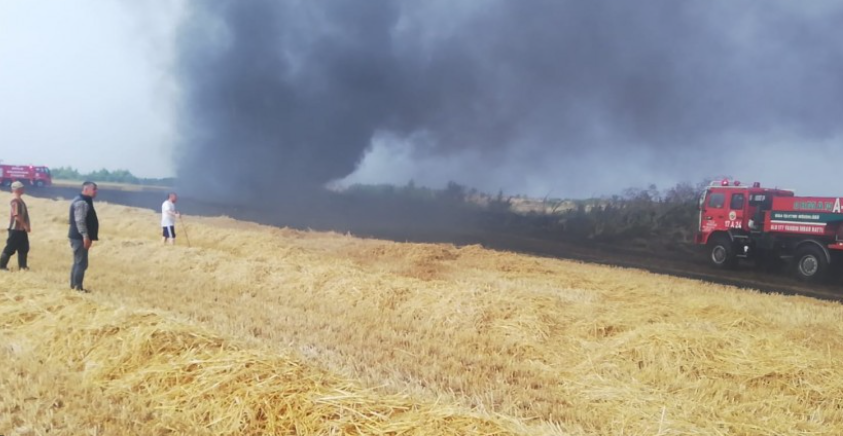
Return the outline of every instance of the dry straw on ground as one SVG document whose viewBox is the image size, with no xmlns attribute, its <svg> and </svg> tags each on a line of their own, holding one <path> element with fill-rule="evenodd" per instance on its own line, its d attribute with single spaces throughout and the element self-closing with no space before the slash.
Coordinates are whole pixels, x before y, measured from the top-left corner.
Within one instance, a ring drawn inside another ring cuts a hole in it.
<svg viewBox="0 0 843 436">
<path fill-rule="evenodd" d="M 453 406 L 415 402 L 405 396 L 379 394 L 300 361 L 265 350 L 244 350 L 202 329 L 169 321 L 153 313 L 140 313 L 111 308 L 82 297 L 46 290 L 24 288 L 0 293 L 4 368 L 0 371 L 4 396 L 0 428 L 7 427 L 5 434 L 161 434 L 254 435 L 275 434 L 458 435 L 525 434 L 516 423 L 499 418 L 479 416 Z M 10 284 L 23 285 L 26 280 L 14 280 Z"/>
<path fill-rule="evenodd" d="M 222 218 L 187 218 L 192 246 L 160 246 L 156 215 L 150 211 L 100 204 L 103 239 L 92 251 L 88 284 L 95 292 L 82 297 L 65 290 L 70 258 L 65 238 L 66 202 L 29 199 L 34 222 L 30 272 L 0 275 L 0 352 L 5 351 L 0 389 L 14 394 L 0 399 L 0 432 L 26 431 L 55 434 L 166 434 L 239 434 L 251 431 L 281 434 L 401 433 L 404 428 L 423 434 L 488 434 L 498 431 L 527 434 L 678 435 L 843 434 L 843 384 L 838 367 L 843 355 L 843 310 L 840 305 L 796 297 L 773 296 L 636 271 L 494 252 L 473 246 L 402 244 L 335 234 L 276 229 Z"/>
</svg>

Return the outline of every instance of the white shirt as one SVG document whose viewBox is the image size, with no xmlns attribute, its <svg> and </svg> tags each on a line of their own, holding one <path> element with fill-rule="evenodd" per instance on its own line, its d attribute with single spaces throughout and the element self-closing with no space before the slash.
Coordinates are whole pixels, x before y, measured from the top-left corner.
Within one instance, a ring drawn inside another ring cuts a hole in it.
<svg viewBox="0 0 843 436">
<path fill-rule="evenodd" d="M 176 220 L 175 211 L 175 204 L 168 200 L 164 201 L 161 208 L 162 212 L 161 224 L 163 228 L 164 227 L 175 226 L 175 218 Z"/>
</svg>

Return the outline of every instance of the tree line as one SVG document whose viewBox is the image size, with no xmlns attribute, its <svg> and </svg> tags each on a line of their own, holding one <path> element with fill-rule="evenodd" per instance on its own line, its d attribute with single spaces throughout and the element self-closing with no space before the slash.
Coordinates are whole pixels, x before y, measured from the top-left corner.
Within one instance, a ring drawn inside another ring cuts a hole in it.
<svg viewBox="0 0 843 436">
<path fill-rule="evenodd" d="M 175 183 L 175 178 L 143 178 L 133 175 L 130 171 L 122 169 L 111 171 L 106 169 L 102 169 L 86 173 L 80 173 L 77 169 L 70 167 L 59 167 L 51 169 L 52 178 L 57 179 L 79 181 L 89 180 L 99 182 L 107 182 L 131 184 L 144 185 L 171 186 Z"/>
</svg>

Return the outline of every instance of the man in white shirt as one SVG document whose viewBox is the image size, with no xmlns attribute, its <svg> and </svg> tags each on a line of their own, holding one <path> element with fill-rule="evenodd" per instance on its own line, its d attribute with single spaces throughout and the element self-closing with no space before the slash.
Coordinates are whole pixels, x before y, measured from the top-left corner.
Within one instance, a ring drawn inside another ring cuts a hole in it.
<svg viewBox="0 0 843 436">
<path fill-rule="evenodd" d="M 162 203 L 161 211 L 162 210 L 161 224 L 163 231 L 163 237 L 162 242 L 174 245 L 176 236 L 175 229 L 175 224 L 176 218 L 180 217 L 180 213 L 176 211 L 175 206 L 177 199 L 177 194 L 172 192 L 168 194 L 168 199 Z"/>
</svg>

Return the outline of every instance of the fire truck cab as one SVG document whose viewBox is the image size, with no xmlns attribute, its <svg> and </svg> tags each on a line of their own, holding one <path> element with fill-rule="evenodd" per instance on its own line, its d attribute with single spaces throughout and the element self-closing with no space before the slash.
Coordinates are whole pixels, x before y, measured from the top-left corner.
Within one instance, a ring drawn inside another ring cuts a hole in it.
<svg viewBox="0 0 843 436">
<path fill-rule="evenodd" d="M 791 261 L 798 278 L 807 281 L 816 281 L 825 278 L 831 270 L 840 267 L 843 250 L 843 216 L 840 198 L 820 197 L 796 197 L 791 190 L 761 187 L 758 182 L 746 187 L 735 181 L 724 180 L 706 188 L 700 197 L 699 210 L 699 225 L 695 240 L 697 244 L 706 246 L 710 262 L 717 268 L 733 268 L 743 259 L 752 260 L 758 264 L 774 265 L 783 261 Z"/>
</svg>

